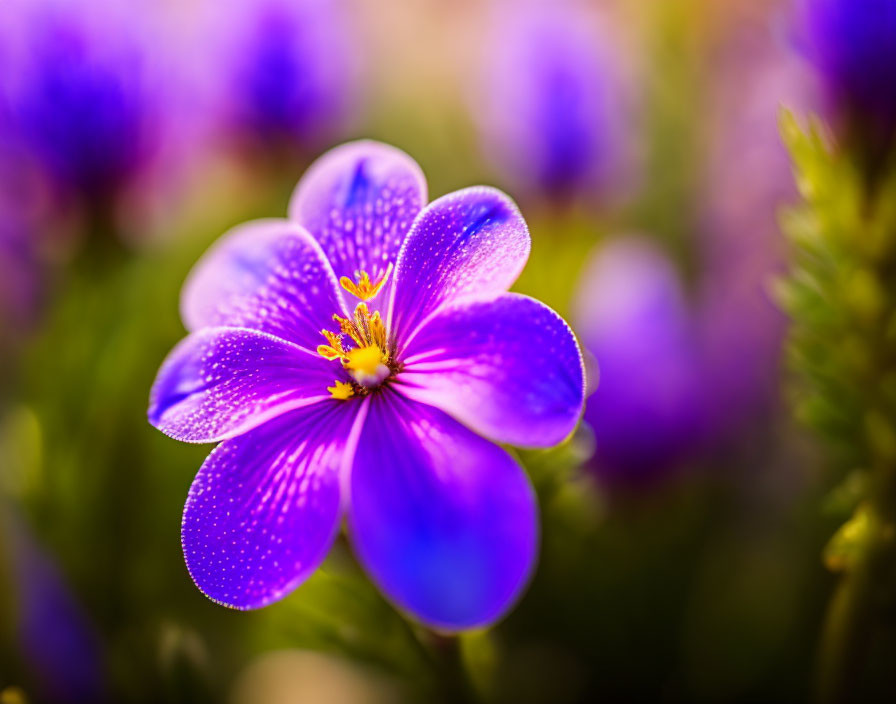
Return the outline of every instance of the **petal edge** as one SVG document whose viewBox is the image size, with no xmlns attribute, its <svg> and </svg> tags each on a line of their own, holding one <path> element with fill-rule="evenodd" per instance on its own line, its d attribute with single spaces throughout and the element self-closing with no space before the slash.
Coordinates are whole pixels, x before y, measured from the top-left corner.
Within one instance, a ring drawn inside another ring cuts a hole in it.
<svg viewBox="0 0 896 704">
<path fill-rule="evenodd" d="M 339 529 L 340 505 L 339 475 L 344 458 L 345 440 L 355 416 L 350 407 L 334 404 L 289 413 L 240 437 L 221 443 L 209 456 L 193 481 L 184 510 L 181 535 L 185 561 L 194 583 L 210 600 L 240 610 L 259 608 L 285 596 L 309 576 L 324 559 Z"/>
</svg>

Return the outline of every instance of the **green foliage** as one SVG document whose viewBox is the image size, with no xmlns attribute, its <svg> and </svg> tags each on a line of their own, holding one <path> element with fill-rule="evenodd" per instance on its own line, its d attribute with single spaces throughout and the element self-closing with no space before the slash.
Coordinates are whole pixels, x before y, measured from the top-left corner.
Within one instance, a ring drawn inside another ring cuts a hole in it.
<svg viewBox="0 0 896 704">
<path fill-rule="evenodd" d="M 832 536 L 822 556 L 827 567 L 842 575 L 828 607 L 820 650 L 818 694 L 823 701 L 840 701 L 876 685 L 868 674 L 868 662 L 874 662 L 874 646 L 893 633 L 883 616 L 895 607 L 896 557 L 896 173 L 876 173 L 872 176 L 860 169 L 854 154 L 833 147 L 816 121 L 804 133 L 790 114 L 782 117 L 781 129 L 794 161 L 803 204 L 785 214 L 782 223 L 793 249 L 793 272 L 780 286 L 780 297 L 792 317 L 790 360 L 800 382 L 796 394 L 796 413 L 832 447 L 834 478 L 837 484 L 825 505 L 840 512 L 844 523 Z M 892 691 L 892 681 L 877 679 L 876 686 Z"/>
<path fill-rule="evenodd" d="M 780 298 L 793 320 L 789 349 L 791 365 L 801 380 L 795 398 L 798 416 L 817 431 L 837 451 L 836 463 L 843 478 L 854 468 L 867 473 L 878 463 L 892 460 L 896 455 L 896 267 L 896 177 L 869 191 L 868 184 L 848 156 L 831 148 L 820 124 L 814 121 L 804 133 L 792 115 L 782 117 L 782 132 L 793 157 L 797 181 L 804 203 L 782 215 L 782 225 L 792 247 L 794 266 L 790 277 L 779 285 Z"/>
</svg>

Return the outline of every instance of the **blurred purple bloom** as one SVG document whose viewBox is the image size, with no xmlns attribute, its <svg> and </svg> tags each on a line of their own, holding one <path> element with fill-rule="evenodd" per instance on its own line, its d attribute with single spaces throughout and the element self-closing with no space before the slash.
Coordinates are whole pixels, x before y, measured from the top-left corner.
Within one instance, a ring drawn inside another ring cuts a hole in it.
<svg viewBox="0 0 896 704">
<path fill-rule="evenodd" d="M 159 46 L 152 44 L 148 29 L 151 23 L 143 3 L 117 3 L 101 0 L 43 0 L 39 2 L 10 2 L 4 9 L 4 21 L 0 27 L 0 99 L 16 137 L 42 165 L 56 184 L 93 201 L 114 196 L 158 153 L 162 136 L 162 76 L 154 59 Z"/>
<path fill-rule="evenodd" d="M 347 9 L 341 0 L 238 0 L 222 4 L 213 2 L 208 29 L 212 32 L 202 80 L 210 94 L 211 110 L 225 132 L 276 148 L 288 145 L 306 151 L 315 149 L 338 133 L 351 113 L 355 96 L 354 73 L 357 50 Z"/>
<path fill-rule="evenodd" d="M 57 702 L 94 702 L 103 701 L 100 648 L 97 634 L 64 579 L 53 559 L 37 544 L 24 523 L 7 514 L 4 521 L 6 540 L 10 550 L 13 578 L 16 594 L 16 633 L 21 652 L 36 679 L 42 701 Z"/>
<path fill-rule="evenodd" d="M 500 8 L 500 30 L 491 35 L 485 78 L 473 100 L 475 114 L 480 124 L 484 148 L 509 181 L 525 191 L 556 201 L 601 189 L 620 164 L 623 111 L 618 68 L 604 38 L 599 35 L 598 19 L 577 2 L 525 2 Z"/>
<path fill-rule="evenodd" d="M 774 276 L 782 270 L 784 249 L 778 223 L 779 210 L 796 197 L 791 161 L 779 135 L 777 119 L 782 106 L 803 112 L 816 104 L 816 89 L 809 68 L 776 39 L 763 12 L 760 18 L 738 17 L 724 43 L 724 50 L 715 58 L 716 72 L 707 113 L 708 154 L 702 193 L 701 251 L 703 272 L 699 285 L 698 317 L 715 432 L 719 439 L 763 415 L 777 398 L 779 364 L 787 322 L 769 294 Z"/>
<path fill-rule="evenodd" d="M 200 589 L 212 599 L 235 608 L 257 608 L 281 598 L 303 581 L 323 560 L 346 512 L 354 548 L 375 582 L 400 607 L 439 629 L 455 630 L 486 624 L 500 617 L 521 591 L 532 569 L 537 543 L 536 504 L 526 473 L 496 442 L 543 447 L 562 441 L 576 426 L 584 394 L 581 356 L 571 331 L 558 315 L 534 299 L 506 292 L 525 264 L 530 247 L 527 227 L 515 205 L 498 190 L 480 187 L 453 192 L 427 205 L 426 185 L 419 167 L 405 153 L 375 142 L 355 142 L 336 148 L 313 164 L 294 192 L 288 220 L 255 221 L 236 228 L 205 255 L 188 278 L 182 297 L 182 316 L 191 334 L 176 347 L 161 368 L 151 394 L 149 421 L 168 435 L 187 442 L 221 442 L 198 473 L 185 508 L 182 537 L 187 566 Z"/>
<path fill-rule="evenodd" d="M 832 102 L 850 119 L 884 139 L 889 139 L 896 124 L 896 4 L 890 0 L 801 0 L 799 11 L 801 40 L 808 56 L 818 69 Z"/>
<path fill-rule="evenodd" d="M 610 242 L 595 253 L 586 265 L 575 305 L 575 319 L 583 347 L 595 357 L 599 369 L 600 385 L 586 402 L 585 419 L 594 430 L 596 445 L 594 460 L 596 472 L 610 484 L 638 484 L 658 478 L 703 445 L 706 417 L 705 389 L 696 328 L 680 282 L 672 265 L 645 239 L 629 238 Z"/>
<path fill-rule="evenodd" d="M 0 208 L 0 327 L 4 332 L 0 347 L 9 340 L 6 336 L 18 331 L 26 331 L 32 326 L 40 307 L 42 296 L 42 277 L 34 240 L 34 231 L 23 219 L 10 212 L 4 214 Z"/>
<path fill-rule="evenodd" d="M 6 334 L 0 335 L 0 352 L 21 334 L 30 331 L 36 322 L 43 302 L 46 284 L 46 273 L 40 255 L 39 229 L 36 224 L 41 206 L 37 188 L 27 160 L 23 159 L 20 151 L 4 137 L 4 130 L 0 125 L 0 329 Z"/>
</svg>

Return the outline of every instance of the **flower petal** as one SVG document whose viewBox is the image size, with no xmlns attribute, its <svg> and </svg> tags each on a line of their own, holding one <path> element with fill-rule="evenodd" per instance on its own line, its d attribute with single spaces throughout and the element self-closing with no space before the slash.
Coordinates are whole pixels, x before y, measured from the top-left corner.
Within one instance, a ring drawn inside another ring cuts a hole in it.
<svg viewBox="0 0 896 704">
<path fill-rule="evenodd" d="M 520 294 L 506 294 L 494 300 L 458 303 L 443 309 L 424 324 L 405 350 L 404 367 L 399 377 L 401 392 L 412 399 L 437 406 L 470 427 L 495 441 L 526 446 L 551 446 L 563 440 L 574 428 L 581 414 L 584 397 L 584 374 L 581 354 L 571 329 L 558 314 L 540 302 Z"/>
<path fill-rule="evenodd" d="M 243 433 L 286 411 L 316 403 L 331 398 L 326 389 L 337 378 L 345 381 L 345 374 L 340 365 L 329 362 L 319 355 L 267 334 L 247 329 L 229 328 L 205 328 L 187 337 L 176 346 L 162 365 L 152 389 L 148 416 L 151 423 L 167 435 L 185 442 L 214 442 Z"/>
<path fill-rule="evenodd" d="M 530 239 L 527 227 L 516 205 L 504 194 L 496 189 L 487 187 L 473 187 L 454 192 L 434 201 L 418 217 L 399 254 L 395 278 L 394 300 L 390 308 L 391 329 L 397 333 L 399 344 L 410 336 L 422 320 L 440 306 L 463 297 L 496 295 L 505 292 L 519 275 L 529 255 Z"/>
<path fill-rule="evenodd" d="M 225 326 L 250 328 L 275 335 L 313 349 L 323 340 L 319 331 L 332 325 L 332 315 L 344 311 L 338 283 L 324 254 L 311 236 L 299 226 L 286 220 L 269 219 L 250 222 L 234 228 L 213 245 L 192 270 L 183 288 L 181 304 L 182 319 L 191 333 L 204 327 Z"/>
<path fill-rule="evenodd" d="M 526 474 L 503 449 L 474 434 L 437 409 L 405 399 L 386 390 L 370 399 L 370 408 L 358 444 L 351 475 L 350 520 L 352 539 L 359 558 L 377 584 L 396 604 L 431 626 L 450 631 L 488 625 L 502 616 L 520 594 L 532 570 L 537 546 L 537 522 L 535 498 Z"/>
<path fill-rule="evenodd" d="M 297 186 L 289 207 L 290 218 L 308 229 L 321 245 L 338 276 L 354 277 L 358 271 L 366 271 L 374 281 L 385 273 L 389 263 L 393 263 L 413 221 L 427 200 L 426 181 L 420 168 L 413 159 L 398 149 L 378 142 L 363 140 L 342 145 L 331 150 L 313 164 Z"/>
<path fill-rule="evenodd" d="M 193 481 L 183 514 L 182 543 L 188 570 L 199 589 L 214 601 L 238 609 L 259 608 L 279 599 L 297 587 L 324 560 L 338 529 L 340 514 L 339 470 L 346 457 L 346 446 L 359 405 L 333 403 L 292 411 L 240 437 L 223 442 L 209 456 Z"/>
</svg>

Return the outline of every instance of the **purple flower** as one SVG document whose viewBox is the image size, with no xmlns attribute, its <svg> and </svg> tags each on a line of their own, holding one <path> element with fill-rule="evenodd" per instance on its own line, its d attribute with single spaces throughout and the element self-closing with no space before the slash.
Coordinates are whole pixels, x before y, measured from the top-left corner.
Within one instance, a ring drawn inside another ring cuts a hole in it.
<svg viewBox="0 0 896 704">
<path fill-rule="evenodd" d="M 39 546 L 25 523 L 10 511 L 3 517 L 4 537 L 10 553 L 10 564 L 16 599 L 15 630 L 21 653 L 33 675 L 43 701 L 62 702 L 89 702 L 103 701 L 100 645 L 97 632 L 67 584 L 56 563 L 48 553 Z"/>
<path fill-rule="evenodd" d="M 889 139 L 896 124 L 896 4 L 889 0 L 802 0 L 799 7 L 801 41 L 808 56 L 818 69 L 833 103 L 852 121 L 856 121 L 885 139 Z"/>
<path fill-rule="evenodd" d="M 34 239 L 35 232 L 24 220 L 11 212 L 4 213 L 0 208 L 0 327 L 5 333 L 0 343 L 0 349 L 8 342 L 7 333 L 12 337 L 15 332 L 29 330 L 35 321 L 42 299 L 42 280 Z"/>
<path fill-rule="evenodd" d="M 288 594 L 321 564 L 346 514 L 353 547 L 372 578 L 394 603 L 429 624 L 447 631 L 488 624 L 502 615 L 521 591 L 532 569 L 537 543 L 536 501 L 524 471 L 498 443 L 543 447 L 562 441 L 576 426 L 584 394 L 581 355 L 566 322 L 539 301 L 506 292 L 525 264 L 530 248 L 528 229 L 515 205 L 498 190 L 478 186 L 452 193 L 427 205 L 426 185 L 419 167 L 402 151 L 366 140 L 337 147 L 315 163 L 297 187 L 290 206 L 290 220 L 261 220 L 237 227 L 209 251 L 192 272 L 183 290 L 182 317 L 191 334 L 174 349 L 160 370 L 151 395 L 149 421 L 171 437 L 188 442 L 219 442 L 194 480 L 184 512 L 182 538 L 188 569 L 201 590 L 217 602 L 240 609 L 261 607 Z"/>
<path fill-rule="evenodd" d="M 612 241 L 593 254 L 585 268 L 575 304 L 576 329 L 586 350 L 596 358 L 601 384 L 586 403 L 585 418 L 595 433 L 596 448 L 593 460 L 597 474 L 610 484 L 631 485 L 656 479 L 695 452 L 703 443 L 706 418 L 705 393 L 697 334 L 681 284 L 671 264 L 645 239 L 629 238 Z"/>
<path fill-rule="evenodd" d="M 487 153 L 509 182 L 528 192 L 557 201 L 604 188 L 610 177 L 620 178 L 623 100 L 616 64 L 608 52 L 609 42 L 598 33 L 597 18 L 576 2 L 551 3 L 522 2 L 500 11 L 500 30 L 491 37 L 484 79 L 473 105 Z"/>
<path fill-rule="evenodd" d="M 202 79 L 211 101 L 209 108 L 225 133 L 252 142 L 277 149 L 285 145 L 305 151 L 318 147 L 339 132 L 351 114 L 355 93 L 354 76 L 356 48 L 346 7 L 341 0 L 239 0 L 222 4 L 213 2 L 206 29 L 213 35 L 200 43 L 206 51 Z"/>
<path fill-rule="evenodd" d="M 778 222 L 780 209 L 797 197 L 791 161 L 779 135 L 777 120 L 782 105 L 805 113 L 817 105 L 817 90 L 810 68 L 774 36 L 764 12 L 758 20 L 745 12 L 735 17 L 723 39 L 724 50 L 715 56 L 716 70 L 707 115 L 707 160 L 703 176 L 700 250 L 703 271 L 699 284 L 698 314 L 705 364 L 704 372 L 711 392 L 712 418 L 720 439 L 766 415 L 779 390 L 779 366 L 787 322 L 770 295 L 771 282 L 784 266 L 784 247 Z"/>
<path fill-rule="evenodd" d="M 142 3 L 127 3 L 125 12 L 120 4 L 102 0 L 81 1 L 47 0 L 40 2 L 10 2 L 6 8 L 0 36 L 0 100 L 19 141 L 26 146 L 58 186 L 95 201 L 117 194 L 158 151 L 162 134 L 161 98 L 162 78 L 150 50 L 147 26 L 151 24 Z"/>
<path fill-rule="evenodd" d="M 20 335 L 33 329 L 38 318 L 45 298 L 46 274 L 39 253 L 41 249 L 40 229 L 37 225 L 40 203 L 34 181 L 29 172 L 28 163 L 14 146 L 2 138 L 3 131 L 0 127 L 0 328 L 4 333 L 0 338 L 0 353 L 5 352 L 7 347 L 16 342 Z"/>
</svg>

